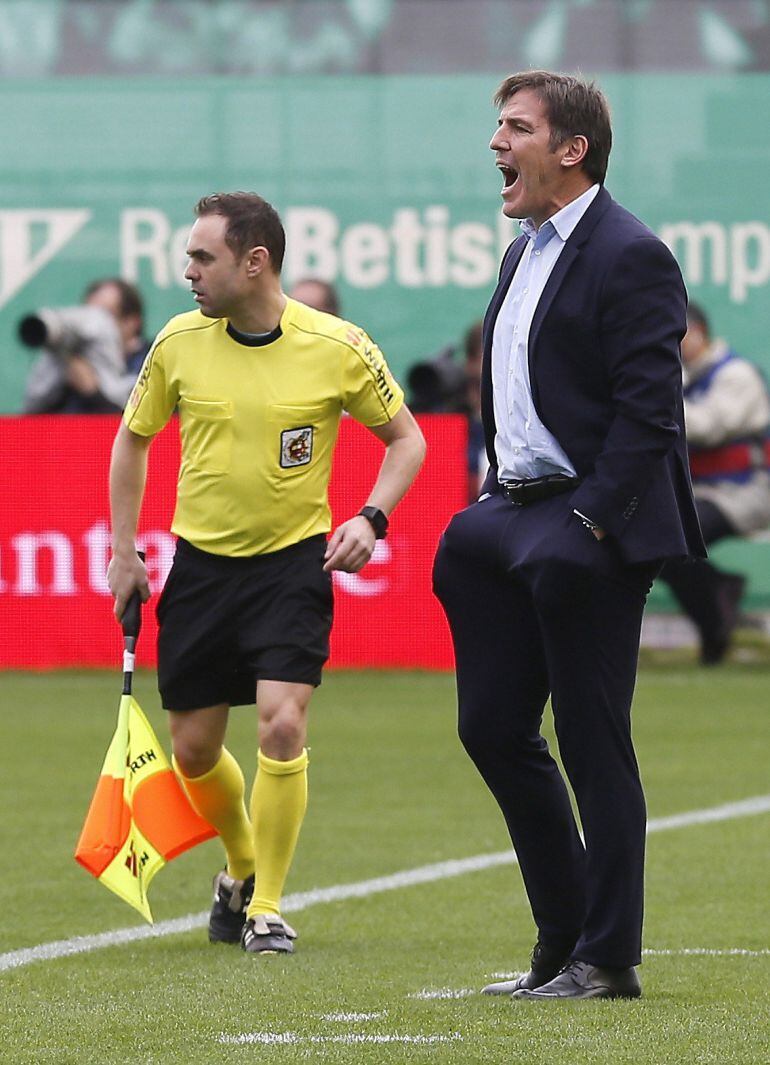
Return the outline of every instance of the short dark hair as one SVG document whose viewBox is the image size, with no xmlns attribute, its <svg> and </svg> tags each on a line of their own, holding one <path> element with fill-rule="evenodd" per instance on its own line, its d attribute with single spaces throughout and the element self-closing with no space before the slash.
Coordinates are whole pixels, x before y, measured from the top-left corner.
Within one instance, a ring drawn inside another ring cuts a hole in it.
<svg viewBox="0 0 770 1065">
<path fill-rule="evenodd" d="M 90 297 L 103 288 L 111 286 L 117 290 L 119 295 L 119 317 L 124 318 L 137 315 L 142 325 L 144 316 L 144 306 L 142 297 L 137 287 L 131 283 L 119 277 L 108 277 L 93 281 L 87 288 L 83 296 L 83 302 L 87 302 Z"/>
<path fill-rule="evenodd" d="M 318 287 L 322 295 L 322 301 L 323 305 L 322 309 L 326 312 L 336 316 L 340 316 L 341 305 L 339 295 L 334 285 L 317 277 L 308 276 L 299 279 L 295 281 L 292 287 L 292 291 L 296 289 L 301 285 L 314 285 Z"/>
<path fill-rule="evenodd" d="M 266 248 L 270 256 L 270 264 L 276 274 L 280 273 L 285 252 L 285 232 L 279 216 L 271 204 L 255 193 L 239 191 L 231 193 L 217 193 L 200 198 L 193 212 L 199 217 L 214 214 L 222 215 L 228 220 L 224 238 L 227 245 L 239 260 L 252 248 L 260 245 Z"/>
<path fill-rule="evenodd" d="M 573 76 L 540 70 L 516 73 L 506 78 L 495 92 L 494 101 L 499 108 L 521 89 L 531 89 L 537 94 L 545 108 L 551 130 L 550 147 L 552 152 L 572 136 L 584 135 L 588 142 L 588 150 L 582 165 L 586 174 L 595 183 L 604 184 L 612 142 L 611 120 L 607 100 L 595 84 Z"/>
<path fill-rule="evenodd" d="M 688 325 L 693 324 L 701 328 L 706 339 L 709 340 L 711 337 L 710 324 L 708 316 L 702 307 L 698 304 L 692 301 L 688 303 L 687 312 L 687 317 Z"/>
<path fill-rule="evenodd" d="M 480 320 L 473 323 L 466 331 L 463 342 L 463 348 L 466 361 L 472 361 L 480 358 L 482 354 L 483 334 L 483 322 Z"/>
</svg>

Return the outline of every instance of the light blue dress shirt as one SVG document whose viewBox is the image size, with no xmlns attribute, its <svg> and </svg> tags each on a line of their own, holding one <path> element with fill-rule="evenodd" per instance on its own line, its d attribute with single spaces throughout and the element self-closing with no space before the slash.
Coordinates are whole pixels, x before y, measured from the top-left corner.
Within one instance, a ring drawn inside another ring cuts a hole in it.
<svg viewBox="0 0 770 1065">
<path fill-rule="evenodd" d="M 495 447 L 499 481 L 528 480 L 554 474 L 577 475 L 565 452 L 539 419 L 533 403 L 529 373 L 528 346 L 532 320 L 547 281 L 567 240 L 599 191 L 599 185 L 595 184 L 536 229 L 530 218 L 521 221 L 521 227 L 528 240 L 495 323 L 492 346 L 492 377 L 494 412 L 496 427 Z"/>
</svg>

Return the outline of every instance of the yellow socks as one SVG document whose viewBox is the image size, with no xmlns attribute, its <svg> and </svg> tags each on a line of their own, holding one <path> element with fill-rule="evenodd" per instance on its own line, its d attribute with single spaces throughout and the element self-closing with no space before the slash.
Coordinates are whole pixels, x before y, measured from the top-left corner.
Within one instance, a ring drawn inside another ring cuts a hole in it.
<svg viewBox="0 0 770 1065">
<path fill-rule="evenodd" d="M 174 758 L 173 764 L 194 808 L 217 830 L 227 852 L 227 870 L 230 876 L 241 881 L 255 871 L 255 890 L 248 912 L 250 917 L 262 913 L 279 915 L 280 900 L 307 806 L 307 750 L 291 761 L 273 760 L 258 750 L 258 769 L 251 795 L 251 822 L 244 804 L 245 784 L 241 769 L 231 754 L 223 747 L 220 759 L 208 773 L 194 778 L 185 778 Z"/>
<path fill-rule="evenodd" d="M 244 801 L 245 785 L 243 774 L 235 758 L 223 747 L 220 759 L 210 771 L 198 777 L 188 778 L 183 775 L 177 762 L 173 759 L 174 770 L 181 781 L 195 810 L 216 829 L 226 850 L 228 874 L 238 880 L 243 880 L 254 872 L 254 837 Z"/>
<path fill-rule="evenodd" d="M 250 918 L 258 914 L 279 914 L 280 899 L 292 859 L 307 805 L 307 751 L 303 749 L 301 755 L 291 761 L 280 761 L 269 758 L 258 750 L 258 768 L 251 796 L 250 810 L 253 827 L 253 852 L 256 856 L 255 869 L 255 891 L 247 912 Z"/>
</svg>

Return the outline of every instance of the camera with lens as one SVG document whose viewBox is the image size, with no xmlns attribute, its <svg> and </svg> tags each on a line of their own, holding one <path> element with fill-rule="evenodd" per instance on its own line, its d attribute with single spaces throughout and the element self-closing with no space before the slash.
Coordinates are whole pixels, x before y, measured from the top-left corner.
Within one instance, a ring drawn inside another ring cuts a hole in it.
<svg viewBox="0 0 770 1065">
<path fill-rule="evenodd" d="M 455 345 L 450 345 L 429 359 L 412 365 L 407 374 L 407 386 L 410 397 L 409 406 L 415 413 L 465 413 L 467 409 L 467 381 L 465 368 L 463 364 L 455 360 Z"/>
<path fill-rule="evenodd" d="M 67 387 L 66 368 L 68 359 L 76 356 L 85 359 L 91 366 L 97 379 L 99 392 L 109 404 L 122 409 L 126 396 L 125 376 L 126 371 L 122 342 L 116 321 L 108 311 L 96 306 L 76 306 L 61 308 L 43 308 L 24 316 L 18 324 L 18 339 L 28 348 L 42 348 L 42 353 L 33 365 L 27 389 L 26 410 L 31 413 L 55 409 L 57 396 L 64 394 Z"/>
<path fill-rule="evenodd" d="M 108 366 L 122 370 L 123 359 L 120 336 L 114 317 L 101 307 L 87 306 L 76 306 L 64 308 L 44 308 L 23 317 L 18 324 L 18 336 L 24 345 L 31 348 L 43 348 L 55 355 L 63 357 L 77 355 L 87 358 L 96 365 L 101 362 Z"/>
</svg>

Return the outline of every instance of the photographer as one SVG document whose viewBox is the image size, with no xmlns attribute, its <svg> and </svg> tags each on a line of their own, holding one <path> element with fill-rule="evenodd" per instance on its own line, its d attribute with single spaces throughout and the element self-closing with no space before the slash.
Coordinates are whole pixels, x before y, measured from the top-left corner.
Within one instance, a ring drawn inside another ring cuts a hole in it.
<svg viewBox="0 0 770 1065">
<path fill-rule="evenodd" d="M 141 297 L 136 287 L 118 277 L 96 280 L 86 290 L 81 307 L 46 310 L 24 317 L 19 326 L 20 339 L 30 347 L 43 347 L 43 352 L 32 365 L 25 389 L 24 413 L 118 413 L 123 409 L 150 345 L 143 335 L 143 307 Z"/>
<path fill-rule="evenodd" d="M 413 364 L 407 374 L 410 409 L 417 413 L 445 413 L 466 415 L 468 431 L 467 454 L 468 503 L 472 503 L 478 498 L 489 467 L 485 448 L 481 414 L 482 320 L 471 323 L 465 332 L 461 343 L 449 345 L 427 360 Z"/>
</svg>

